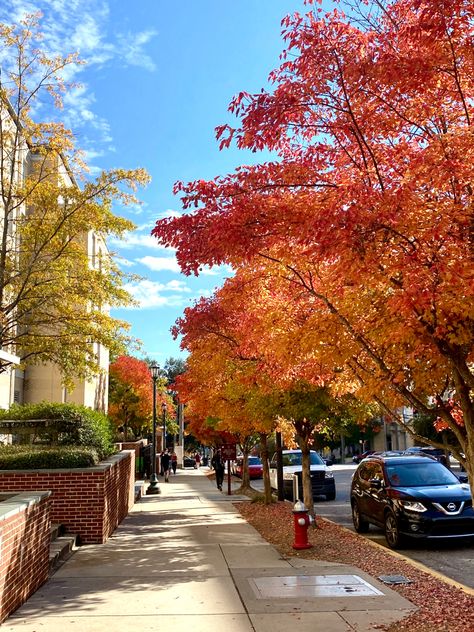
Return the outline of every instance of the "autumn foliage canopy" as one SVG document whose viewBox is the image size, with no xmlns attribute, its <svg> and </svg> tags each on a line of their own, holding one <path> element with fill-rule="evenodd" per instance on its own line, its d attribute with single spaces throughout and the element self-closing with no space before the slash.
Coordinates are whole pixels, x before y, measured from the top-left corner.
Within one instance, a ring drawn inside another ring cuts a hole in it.
<svg viewBox="0 0 474 632">
<path fill-rule="evenodd" d="M 176 184 L 185 214 L 156 222 L 153 233 L 161 243 L 175 248 L 183 272 L 197 275 L 201 265 L 231 264 L 237 275 L 226 286 L 241 284 L 241 315 L 248 309 L 246 347 L 235 350 L 242 357 L 259 357 L 261 374 L 283 383 L 291 376 L 330 383 L 335 392 L 349 391 L 392 412 L 404 404 L 433 416 L 453 433 L 453 452 L 474 465 L 473 344 L 474 327 L 473 204 L 474 160 L 474 53 L 473 42 L 474 4 L 466 0 L 402 0 L 365 2 L 354 0 L 325 15 L 316 3 L 308 2 L 308 14 L 287 16 L 282 23 L 285 46 L 280 66 L 269 76 L 271 87 L 257 94 L 239 93 L 230 104 L 230 111 L 240 119 L 240 127 L 219 126 L 216 133 L 222 148 L 234 143 L 241 149 L 272 150 L 275 160 L 240 168 L 215 180 Z M 200 318 L 198 310 L 187 318 Z"/>
</svg>

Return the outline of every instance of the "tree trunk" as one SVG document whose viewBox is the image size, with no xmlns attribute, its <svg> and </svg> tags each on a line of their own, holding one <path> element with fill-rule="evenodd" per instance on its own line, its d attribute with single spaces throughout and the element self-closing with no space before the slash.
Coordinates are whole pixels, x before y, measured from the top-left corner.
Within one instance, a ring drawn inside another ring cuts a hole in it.
<svg viewBox="0 0 474 632">
<path fill-rule="evenodd" d="M 315 516 L 311 481 L 310 464 L 310 447 L 309 442 L 310 434 L 305 432 L 300 435 L 297 435 L 297 441 L 302 453 L 302 477 L 303 497 L 303 501 L 310 515 Z"/>
<path fill-rule="evenodd" d="M 263 470 L 264 494 L 264 504 L 271 504 L 273 500 L 272 492 L 270 484 L 269 465 L 267 437 L 267 434 L 261 432 L 260 437 L 260 457 L 262 462 Z"/>
<path fill-rule="evenodd" d="M 250 488 L 250 480 L 248 466 L 249 448 L 243 448 L 243 454 L 242 475 L 242 479 L 241 488 L 246 489 Z"/>
<path fill-rule="evenodd" d="M 474 434 L 474 430 L 472 426 L 466 427 L 466 434 L 467 436 L 464 449 L 464 461 L 459 461 L 464 468 L 469 480 L 470 484 L 471 492 L 471 496 L 474 502 Z"/>
</svg>

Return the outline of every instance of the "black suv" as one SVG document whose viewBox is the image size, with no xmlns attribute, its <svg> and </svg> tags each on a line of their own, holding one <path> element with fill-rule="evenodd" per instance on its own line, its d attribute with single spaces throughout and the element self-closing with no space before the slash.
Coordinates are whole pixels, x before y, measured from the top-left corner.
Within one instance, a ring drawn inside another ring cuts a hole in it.
<svg viewBox="0 0 474 632">
<path fill-rule="evenodd" d="M 417 538 L 445 538 L 474 537 L 474 513 L 470 489 L 465 476 L 456 477 L 451 471 L 434 458 L 424 455 L 414 456 L 403 454 L 394 456 L 372 455 L 360 463 L 353 476 L 351 488 L 351 502 L 353 522 L 356 531 L 360 533 L 367 532 L 371 523 L 384 529 L 387 542 L 391 548 L 400 548 L 405 535 Z"/>
</svg>

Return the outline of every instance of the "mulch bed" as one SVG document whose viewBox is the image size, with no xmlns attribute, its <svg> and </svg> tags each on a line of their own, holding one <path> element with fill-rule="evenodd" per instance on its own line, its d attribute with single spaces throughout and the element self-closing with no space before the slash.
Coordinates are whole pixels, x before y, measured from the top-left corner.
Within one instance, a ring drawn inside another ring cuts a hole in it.
<svg viewBox="0 0 474 632">
<path fill-rule="evenodd" d="M 402 575 L 411 580 L 411 584 L 390 585 L 390 589 L 394 589 L 420 609 L 400 622 L 381 628 L 389 632 L 474 632 L 474 597 L 457 587 L 445 582 L 401 559 L 366 539 L 328 520 L 317 518 L 317 528 L 310 528 L 308 538 L 314 548 L 303 550 L 293 550 L 294 535 L 292 509 L 288 503 L 278 502 L 269 505 L 250 501 L 234 503 L 236 508 L 246 520 L 250 524 L 285 557 L 296 557 L 354 565 L 375 578 L 384 575 Z"/>
</svg>

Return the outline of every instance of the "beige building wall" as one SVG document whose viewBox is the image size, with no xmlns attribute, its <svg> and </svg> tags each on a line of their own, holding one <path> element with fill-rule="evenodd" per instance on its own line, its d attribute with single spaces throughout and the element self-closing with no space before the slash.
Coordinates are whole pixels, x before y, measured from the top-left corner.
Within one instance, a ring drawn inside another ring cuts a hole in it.
<svg viewBox="0 0 474 632">
<path fill-rule="evenodd" d="M 39 403 L 43 401 L 62 403 L 72 403 L 89 407 L 106 413 L 108 405 L 108 360 L 106 365 L 104 364 L 102 374 L 89 381 L 77 380 L 73 389 L 69 390 L 63 386 L 60 372 L 54 364 L 47 364 L 31 366 L 26 368 L 23 389 L 23 403 Z"/>
<path fill-rule="evenodd" d="M 24 372 L 23 391 L 23 403 L 38 403 L 44 401 L 63 403 L 65 402 L 64 389 L 61 383 L 61 376 L 57 368 L 52 364 L 45 364 L 43 365 L 33 365 L 26 367 Z"/>
<path fill-rule="evenodd" d="M 0 408 L 8 408 L 13 401 L 14 397 L 14 371 L 8 370 L 5 372 L 0 374 Z"/>
</svg>

